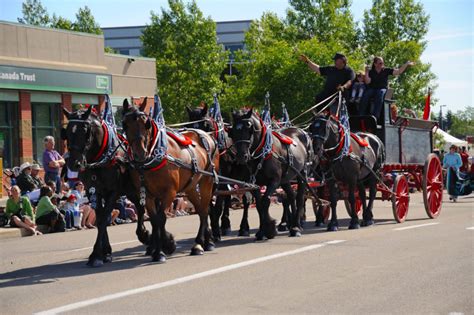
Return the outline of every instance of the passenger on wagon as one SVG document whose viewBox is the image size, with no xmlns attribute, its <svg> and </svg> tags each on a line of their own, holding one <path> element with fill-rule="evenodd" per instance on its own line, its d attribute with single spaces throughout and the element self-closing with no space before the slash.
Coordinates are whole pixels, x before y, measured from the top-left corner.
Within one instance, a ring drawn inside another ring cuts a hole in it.
<svg viewBox="0 0 474 315">
<path fill-rule="evenodd" d="M 24 196 L 20 196 L 20 188 L 16 185 L 11 188 L 11 195 L 6 204 L 5 213 L 10 222 L 10 226 L 13 227 L 24 228 L 30 231 L 34 235 L 38 235 L 43 234 L 36 230 L 36 226 L 34 222 L 34 215 L 32 207 L 28 197 Z"/>
<path fill-rule="evenodd" d="M 384 62 L 382 57 L 375 57 L 371 68 L 367 67 L 366 66 L 364 79 L 367 86 L 361 102 L 361 115 L 365 115 L 369 114 L 374 116 L 378 119 L 382 110 L 384 97 L 388 87 L 388 77 L 392 75 L 397 76 L 403 73 L 408 66 L 413 66 L 415 62 L 408 61 L 398 69 L 388 68 L 384 67 Z M 370 110 L 370 102 L 373 98 L 374 103 L 373 110 Z"/>
<path fill-rule="evenodd" d="M 351 97 L 349 101 L 350 103 L 354 103 L 359 104 L 363 96 L 366 86 L 364 79 L 365 75 L 363 71 L 358 71 L 356 77 L 356 78 L 352 84 Z"/>
<path fill-rule="evenodd" d="M 354 72 L 351 68 L 347 66 L 347 60 L 346 56 L 340 53 L 336 53 L 334 57 L 334 66 L 325 66 L 321 67 L 312 61 L 306 56 L 303 54 L 299 56 L 300 60 L 306 63 L 311 70 L 316 73 L 326 77 L 323 91 L 316 96 L 315 103 L 318 104 L 338 91 L 342 91 L 343 95 L 347 100 L 348 92 L 351 87 L 351 84 L 355 77 Z M 332 107 L 332 112 L 336 112 L 337 101 L 336 106 Z M 327 103 L 320 104 L 319 108 L 323 108 Z"/>
</svg>

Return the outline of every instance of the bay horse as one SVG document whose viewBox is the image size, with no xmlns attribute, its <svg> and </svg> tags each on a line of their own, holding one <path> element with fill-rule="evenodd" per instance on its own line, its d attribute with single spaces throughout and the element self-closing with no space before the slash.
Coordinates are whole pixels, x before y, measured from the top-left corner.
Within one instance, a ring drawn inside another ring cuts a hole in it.
<svg viewBox="0 0 474 315">
<path fill-rule="evenodd" d="M 73 171 L 79 171 L 79 178 L 84 182 L 88 199 L 95 204 L 97 232 L 97 237 L 92 252 L 89 256 L 87 266 L 96 267 L 112 261 L 112 251 L 109 240 L 107 229 L 108 220 L 117 200 L 121 196 L 125 195 L 137 206 L 138 217 L 136 233 L 139 239 L 143 244 L 148 245 L 150 236 L 143 223 L 144 209 L 138 205 L 138 198 L 133 189 L 126 188 L 130 184 L 129 174 L 118 162 L 119 158 L 124 152 L 115 130 L 111 130 L 91 107 L 72 112 L 63 108 L 63 112 L 68 120 L 67 126 L 61 130 L 62 139 L 67 141 L 69 155 L 66 166 Z"/>
<path fill-rule="evenodd" d="M 290 236 L 301 236 L 302 227 L 300 222 L 304 209 L 304 194 L 305 190 L 307 165 L 313 160 L 313 152 L 311 140 L 303 130 L 295 127 L 281 129 L 279 133 L 271 132 L 259 116 L 250 109 L 241 109 L 232 113 L 233 119 L 233 126 L 230 133 L 236 152 L 236 161 L 241 176 L 241 180 L 253 182 L 261 186 L 266 186 L 265 194 L 261 195 L 260 191 L 251 192 L 255 198 L 260 220 L 260 225 L 256 236 L 257 240 L 261 240 L 265 237 L 269 239 L 273 238 L 276 234 L 275 220 L 269 215 L 270 197 L 280 185 L 286 194 L 291 211 L 289 231 Z M 297 178 L 298 186 L 296 198 L 290 182 Z"/>
<path fill-rule="evenodd" d="M 208 208 L 213 194 L 214 184 L 214 177 L 202 175 L 198 170 L 210 171 L 219 168 L 219 157 L 217 148 L 213 139 L 203 131 L 195 129 L 185 131 L 179 136 L 170 132 L 161 135 L 164 130 L 159 131 L 155 120 L 145 113 L 146 99 L 139 108 L 129 105 L 127 98 L 123 103 L 123 127 L 130 146 L 130 158 L 132 167 L 131 178 L 134 186 L 140 188 L 141 197 L 149 214 L 152 227 L 152 260 L 161 263 L 166 262 L 166 254 L 170 255 L 176 248 L 173 236 L 165 230 L 166 219 L 165 210 L 170 208 L 177 193 L 184 193 L 194 206 L 199 216 L 200 223 L 194 246 L 191 250 L 191 255 L 201 255 L 206 251 L 214 250 L 214 246 L 208 224 Z M 165 137 L 167 144 L 165 155 L 161 160 L 154 163 L 157 151 L 153 148 L 157 137 Z"/>
<path fill-rule="evenodd" d="M 230 138 L 226 129 L 220 130 L 215 120 L 209 114 L 208 107 L 205 102 L 203 106 L 192 109 L 190 107 L 186 107 L 188 118 L 190 122 L 189 126 L 193 128 L 202 130 L 210 134 L 216 141 L 223 140 L 219 147 L 220 162 L 219 173 L 223 176 L 232 178 L 238 175 L 234 174 L 235 156 L 235 151 L 232 144 L 232 139 Z M 231 195 L 218 195 L 215 200 L 215 204 L 211 205 L 210 212 L 211 228 L 213 237 L 215 241 L 221 241 L 221 235 L 229 235 L 231 231 L 230 213 L 231 201 Z M 247 192 L 242 195 L 243 211 L 238 236 L 250 236 L 250 229 L 248 221 L 248 211 L 250 204 L 247 197 Z M 219 184 L 216 190 L 223 191 L 229 191 L 228 185 L 224 184 Z M 219 219 L 222 221 L 219 226 Z M 223 133 L 222 138 L 219 133 Z"/>
<path fill-rule="evenodd" d="M 315 152 L 321 159 L 320 167 L 327 176 L 327 185 L 329 189 L 331 208 L 331 219 L 328 225 L 328 231 L 337 231 L 339 227 L 337 217 L 337 190 L 336 185 L 345 184 L 348 190 L 348 199 L 351 209 L 351 220 L 348 229 L 358 229 L 360 226 L 355 204 L 355 188 L 359 189 L 359 195 L 363 208 L 363 217 L 362 226 L 369 226 L 374 224 L 372 210 L 376 192 L 377 178 L 374 174 L 378 172 L 385 160 L 385 150 L 384 145 L 378 137 L 372 134 L 359 132 L 355 135 L 344 132 L 344 128 L 338 118 L 327 112 L 316 115 L 309 126 Z M 345 137 L 350 137 L 349 141 L 348 154 L 343 154 Z M 369 187 L 369 201 L 366 205 L 366 187 Z M 322 216 L 317 216 L 319 220 Z"/>
</svg>

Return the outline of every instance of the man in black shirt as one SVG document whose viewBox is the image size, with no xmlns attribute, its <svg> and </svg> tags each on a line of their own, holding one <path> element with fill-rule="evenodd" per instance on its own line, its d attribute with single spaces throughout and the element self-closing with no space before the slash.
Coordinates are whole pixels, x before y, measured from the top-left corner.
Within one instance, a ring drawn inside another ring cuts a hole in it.
<svg viewBox="0 0 474 315">
<path fill-rule="evenodd" d="M 347 59 L 342 53 L 336 53 L 334 57 L 334 66 L 327 66 L 321 67 L 312 61 L 305 55 L 300 55 L 300 60 L 306 63 L 310 69 L 316 73 L 326 77 L 326 80 L 324 86 L 323 91 L 316 96 L 315 101 L 317 104 L 338 91 L 342 91 L 345 98 L 349 95 L 346 93 L 350 90 L 351 84 L 355 77 L 354 71 L 349 67 L 347 65 Z M 318 106 L 321 108 L 328 103 L 326 102 Z M 332 108 L 332 112 L 335 112 L 335 107 L 337 107 L 337 101 L 335 106 Z"/>
<path fill-rule="evenodd" d="M 414 63 L 409 61 L 403 65 L 398 69 L 389 68 L 385 68 L 383 59 L 380 57 L 375 57 L 372 66 L 372 68 L 366 67 L 364 80 L 367 85 L 367 87 L 364 93 L 361 103 L 361 114 L 364 115 L 370 114 L 374 116 L 378 119 L 382 110 L 384 97 L 388 87 L 388 77 L 392 75 L 397 76 L 403 73 L 409 65 L 413 67 Z M 369 107 L 371 98 L 374 100 L 374 105 L 371 111 Z"/>
</svg>

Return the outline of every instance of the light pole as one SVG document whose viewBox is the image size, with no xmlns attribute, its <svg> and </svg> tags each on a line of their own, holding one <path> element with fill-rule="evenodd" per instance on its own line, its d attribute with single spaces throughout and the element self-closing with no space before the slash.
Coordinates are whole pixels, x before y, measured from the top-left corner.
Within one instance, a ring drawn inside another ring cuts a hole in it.
<svg viewBox="0 0 474 315">
<path fill-rule="evenodd" d="M 443 107 L 447 107 L 447 105 L 440 105 L 440 112 L 439 121 L 440 127 L 443 131 L 444 130 L 443 126 L 443 122 L 442 109 Z"/>
</svg>

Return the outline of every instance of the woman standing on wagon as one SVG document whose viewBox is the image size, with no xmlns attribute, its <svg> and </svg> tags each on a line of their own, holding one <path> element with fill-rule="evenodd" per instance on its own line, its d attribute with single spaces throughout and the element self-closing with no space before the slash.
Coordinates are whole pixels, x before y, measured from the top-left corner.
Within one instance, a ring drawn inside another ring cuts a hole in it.
<svg viewBox="0 0 474 315">
<path fill-rule="evenodd" d="M 382 57 L 375 57 L 371 69 L 367 66 L 365 69 L 365 75 L 364 79 L 367 86 L 361 102 L 361 115 L 365 115 L 369 114 L 374 116 L 378 119 L 382 110 L 384 97 L 388 87 L 388 77 L 392 75 L 397 76 L 403 73 L 408 66 L 412 66 L 416 63 L 409 61 L 397 69 L 389 68 L 384 67 L 384 62 Z M 372 110 L 370 112 L 370 102 L 372 98 L 374 101 L 374 105 Z"/>
</svg>

